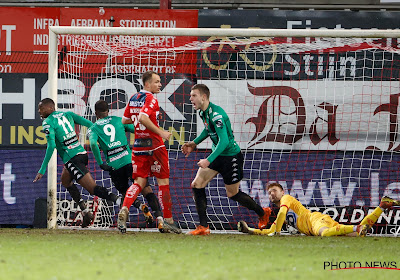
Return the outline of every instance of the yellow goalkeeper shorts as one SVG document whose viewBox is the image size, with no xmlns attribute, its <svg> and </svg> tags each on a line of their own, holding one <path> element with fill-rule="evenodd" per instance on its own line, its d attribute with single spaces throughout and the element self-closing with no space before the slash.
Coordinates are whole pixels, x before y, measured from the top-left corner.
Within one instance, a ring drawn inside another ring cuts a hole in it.
<svg viewBox="0 0 400 280">
<path fill-rule="evenodd" d="M 319 235 L 319 230 L 323 227 L 327 227 L 329 228 L 334 227 L 339 224 L 339 223 L 332 219 L 329 215 L 323 214 L 319 212 L 312 212 L 310 216 L 310 220 L 312 229 L 311 231 L 312 235 L 317 236 Z"/>
</svg>

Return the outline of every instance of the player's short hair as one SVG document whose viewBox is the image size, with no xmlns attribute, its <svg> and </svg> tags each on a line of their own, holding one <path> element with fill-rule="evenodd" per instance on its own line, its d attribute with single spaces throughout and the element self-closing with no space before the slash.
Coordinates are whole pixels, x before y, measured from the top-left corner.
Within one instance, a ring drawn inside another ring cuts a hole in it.
<svg viewBox="0 0 400 280">
<path fill-rule="evenodd" d="M 197 84 L 193 86 L 192 86 L 191 90 L 196 90 L 197 88 L 201 94 L 205 94 L 207 97 L 208 100 L 210 96 L 210 91 L 208 87 L 204 84 Z"/>
<path fill-rule="evenodd" d="M 106 101 L 102 100 L 98 100 L 95 104 L 95 111 L 100 112 L 107 112 L 109 109 L 108 103 Z"/>
<path fill-rule="evenodd" d="M 51 106 L 55 107 L 55 102 L 50 98 L 45 98 L 40 101 L 40 102 L 43 107 L 43 105 L 46 106 Z"/>
<path fill-rule="evenodd" d="M 145 71 L 147 72 L 143 73 L 142 78 L 143 86 L 144 86 L 146 82 L 150 81 L 153 75 L 153 74 L 158 75 L 156 72 L 152 71 Z"/>
<path fill-rule="evenodd" d="M 266 185 L 266 189 L 268 190 L 273 187 L 277 187 L 281 189 L 282 191 L 284 190 L 281 184 L 277 183 L 271 183 Z"/>
</svg>

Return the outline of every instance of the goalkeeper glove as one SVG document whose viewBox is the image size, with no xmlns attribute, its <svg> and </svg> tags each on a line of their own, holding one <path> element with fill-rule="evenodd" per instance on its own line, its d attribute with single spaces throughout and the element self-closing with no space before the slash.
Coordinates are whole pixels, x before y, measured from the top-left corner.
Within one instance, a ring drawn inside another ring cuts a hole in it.
<svg viewBox="0 0 400 280">
<path fill-rule="evenodd" d="M 100 168 L 105 171 L 112 171 L 113 169 L 113 168 L 105 163 L 104 163 L 100 165 Z"/>
</svg>

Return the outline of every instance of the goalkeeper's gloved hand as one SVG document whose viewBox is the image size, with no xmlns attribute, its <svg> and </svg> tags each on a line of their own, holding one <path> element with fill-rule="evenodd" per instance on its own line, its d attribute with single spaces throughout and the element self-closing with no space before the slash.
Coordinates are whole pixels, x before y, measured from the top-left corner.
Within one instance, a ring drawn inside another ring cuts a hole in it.
<svg viewBox="0 0 400 280">
<path fill-rule="evenodd" d="M 104 163 L 100 165 L 100 168 L 105 171 L 112 171 L 113 169 L 113 168 L 105 163 Z"/>
</svg>

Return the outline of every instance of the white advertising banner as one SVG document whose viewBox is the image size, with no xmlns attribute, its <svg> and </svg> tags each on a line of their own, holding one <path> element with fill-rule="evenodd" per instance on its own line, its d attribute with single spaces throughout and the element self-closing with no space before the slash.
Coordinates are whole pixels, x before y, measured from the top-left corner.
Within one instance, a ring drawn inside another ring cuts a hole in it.
<svg viewBox="0 0 400 280">
<path fill-rule="evenodd" d="M 398 109 L 400 92 L 399 81 L 334 81 L 330 80 L 312 81 L 222 80 L 202 80 L 197 83 L 205 83 L 211 90 L 210 101 L 222 107 L 229 116 L 234 134 L 236 140 L 242 149 L 297 150 L 348 150 L 359 151 L 370 150 L 393 151 L 400 149 L 398 135 Z M 205 128 L 197 115 L 197 134 Z M 211 148 L 210 140 L 201 143 L 198 148 Z"/>
</svg>

